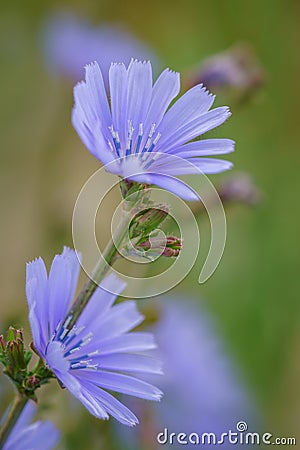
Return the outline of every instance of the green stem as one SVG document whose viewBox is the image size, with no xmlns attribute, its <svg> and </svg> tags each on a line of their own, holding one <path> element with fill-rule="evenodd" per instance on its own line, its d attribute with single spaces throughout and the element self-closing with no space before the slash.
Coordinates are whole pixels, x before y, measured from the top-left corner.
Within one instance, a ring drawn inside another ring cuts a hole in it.
<svg viewBox="0 0 300 450">
<path fill-rule="evenodd" d="M 93 294 L 115 261 L 118 255 L 118 251 L 128 234 L 128 226 L 132 217 L 130 213 L 124 211 L 122 219 L 117 229 L 114 234 L 114 239 L 111 239 L 107 245 L 102 255 L 93 272 L 91 279 L 88 279 L 80 293 L 69 311 L 68 316 L 72 316 L 67 328 L 71 329 L 77 321 L 87 304 Z"/>
<path fill-rule="evenodd" d="M 6 441 L 12 430 L 23 410 L 28 400 L 28 398 L 19 394 L 17 394 L 15 398 L 8 414 L 5 421 L 0 430 L 0 450 L 2 449 Z"/>
</svg>

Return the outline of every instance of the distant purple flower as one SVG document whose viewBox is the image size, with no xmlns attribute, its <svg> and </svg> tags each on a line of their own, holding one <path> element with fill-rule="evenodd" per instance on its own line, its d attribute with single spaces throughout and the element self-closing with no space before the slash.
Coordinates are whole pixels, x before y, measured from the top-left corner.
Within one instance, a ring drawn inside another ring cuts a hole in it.
<svg viewBox="0 0 300 450">
<path fill-rule="evenodd" d="M 35 404 L 31 401 L 25 406 L 25 407 L 4 445 L 3 450 L 38 450 L 42 448 L 45 450 L 51 450 L 55 448 L 60 437 L 60 433 L 52 423 L 48 421 L 38 421 L 31 423 L 35 414 L 36 410 Z"/>
<path fill-rule="evenodd" d="M 216 330 L 212 319 L 203 308 L 198 307 L 185 297 L 181 299 L 167 297 L 159 299 L 159 312 L 160 316 L 157 323 L 152 330 L 158 343 L 160 355 L 163 363 L 164 375 L 160 384 L 164 392 L 163 401 L 157 405 L 144 405 L 139 403 L 140 412 L 145 418 L 135 434 L 120 430 L 121 436 L 128 438 L 128 449 L 133 450 L 142 447 L 141 440 L 148 443 L 146 448 L 161 448 L 156 439 L 157 435 L 162 432 L 161 443 L 165 440 L 164 429 L 168 428 L 168 440 L 164 448 L 178 450 L 183 447 L 190 449 L 199 447 L 191 443 L 184 446 L 177 443 L 175 437 L 170 445 L 170 433 L 215 433 L 219 437 L 230 429 L 235 433 L 237 422 L 244 420 L 249 424 L 249 431 L 257 431 L 258 415 L 254 408 L 252 398 L 243 383 Z M 227 442 L 223 445 L 225 449 L 237 448 L 242 450 L 243 446 L 235 445 L 231 446 Z M 200 445 L 199 448 L 211 448 L 213 445 Z M 132 399 L 133 404 L 139 401 Z"/>
<path fill-rule="evenodd" d="M 74 90 L 75 104 L 72 117 L 73 125 L 83 142 L 94 156 L 102 162 L 108 171 L 140 183 L 154 184 L 170 191 L 187 200 L 199 200 L 194 191 L 174 175 L 194 174 L 201 172 L 209 174 L 221 172 L 230 168 L 232 164 L 228 161 L 202 157 L 228 153 L 234 150 L 234 142 L 229 139 L 213 139 L 190 141 L 223 123 L 231 115 L 227 107 L 220 107 L 210 110 L 215 98 L 201 85 L 195 86 L 186 93 L 167 111 L 172 100 L 178 95 L 180 88 L 179 73 L 165 69 L 153 85 L 151 63 L 132 60 L 127 69 L 124 64 L 112 64 L 109 71 L 110 104 L 105 90 L 102 73 L 96 62 L 87 66 L 85 82 L 78 83 Z"/>
<path fill-rule="evenodd" d="M 210 89 L 231 88 L 243 91 L 249 91 L 261 86 L 265 79 L 265 74 L 262 68 L 258 62 L 254 51 L 250 46 L 242 44 L 237 44 L 229 49 L 218 54 L 210 56 L 200 63 L 199 66 L 190 71 L 188 85 L 191 86 L 201 82 L 205 84 Z"/>
<path fill-rule="evenodd" d="M 161 309 L 161 318 L 154 330 L 162 356 L 165 374 L 161 384 L 166 391 L 164 401 L 157 410 L 165 424 L 180 429 L 180 426 L 191 432 L 196 426 L 204 431 L 212 431 L 221 433 L 231 427 L 233 429 L 239 420 L 253 419 L 251 401 L 245 389 L 234 365 L 224 347 L 211 318 L 204 309 L 192 304 L 187 300 L 165 299 Z"/>
<path fill-rule="evenodd" d="M 163 393 L 157 388 L 136 378 L 136 374 L 162 373 L 158 361 L 144 353 L 155 346 L 152 335 L 148 333 L 130 332 L 130 330 L 142 322 L 143 317 L 137 310 L 135 302 L 127 301 L 113 306 L 116 296 L 108 291 L 112 290 L 119 293 L 124 289 L 124 284 L 114 275 L 108 276 L 96 291 L 71 331 L 66 328 L 70 319 L 67 315 L 76 289 L 80 265 L 75 252 L 65 247 L 63 253 L 55 256 L 48 278 L 43 260 L 39 258 L 27 265 L 27 273 L 26 290 L 29 307 L 29 316 L 34 343 L 39 353 L 49 367 L 68 390 L 83 403 L 90 413 L 101 419 L 107 419 L 111 415 L 124 424 L 131 426 L 139 422 L 136 416 L 105 389 L 152 400 L 158 401 Z"/>
<path fill-rule="evenodd" d="M 92 61 L 97 60 L 105 77 L 105 84 L 108 88 L 108 71 L 112 61 L 124 61 L 127 65 L 133 57 L 140 59 L 156 59 L 152 51 L 144 44 L 133 36 L 127 31 L 118 25 L 104 24 L 97 26 L 92 26 L 88 21 L 69 13 L 60 13 L 49 17 L 43 28 L 42 32 L 43 48 L 47 61 L 50 70 L 56 72 L 63 74 L 69 77 L 74 81 L 80 80 L 83 76 L 83 67 Z"/>
</svg>

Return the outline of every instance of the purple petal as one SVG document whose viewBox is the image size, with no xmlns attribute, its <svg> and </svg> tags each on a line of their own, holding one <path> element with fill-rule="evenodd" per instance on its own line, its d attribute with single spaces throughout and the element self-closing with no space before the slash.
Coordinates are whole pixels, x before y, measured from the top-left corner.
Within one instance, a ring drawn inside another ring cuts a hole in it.
<svg viewBox="0 0 300 450">
<path fill-rule="evenodd" d="M 152 184 L 156 185 L 171 192 L 187 201 L 199 201 L 199 198 L 197 194 L 194 190 L 181 180 L 178 179 L 171 176 L 160 173 L 147 173 L 130 177 L 133 180 L 141 183 Z"/>
<path fill-rule="evenodd" d="M 22 430 L 21 429 L 25 427 L 31 423 L 36 413 L 37 408 L 36 407 L 35 403 L 31 400 L 29 400 L 18 419 L 13 429 L 15 434 Z"/>
<path fill-rule="evenodd" d="M 109 372 L 94 370 L 86 370 L 81 372 L 81 378 L 85 379 L 103 388 L 108 389 L 113 391 L 146 399 L 151 400 L 158 401 L 161 399 L 162 393 L 159 389 L 152 385 L 148 383 L 131 376 L 127 375 Z"/>
<path fill-rule="evenodd" d="M 109 72 L 110 95 L 111 103 L 112 123 L 114 130 L 118 132 L 122 148 L 124 148 L 126 144 L 125 127 L 127 127 L 126 119 L 127 115 L 127 90 L 128 74 L 124 64 L 120 63 L 112 63 Z"/>
<path fill-rule="evenodd" d="M 134 128 L 133 137 L 133 143 L 134 143 L 139 131 L 139 124 L 144 122 L 151 98 L 152 94 L 152 68 L 150 62 L 143 62 L 132 60 L 128 68 L 128 78 L 127 101 L 127 119 L 131 121 Z"/>
<path fill-rule="evenodd" d="M 120 335 L 129 331 L 133 328 L 138 325 L 142 322 L 144 317 L 137 309 L 136 305 L 134 301 L 126 301 L 115 306 L 102 318 L 98 319 L 98 328 L 96 337 L 98 341 L 107 340 Z"/>
<path fill-rule="evenodd" d="M 224 160 L 209 158 L 193 158 L 185 159 L 177 158 L 177 161 L 172 158 L 170 161 L 167 157 L 165 161 L 162 161 L 165 159 L 161 158 L 151 167 L 154 169 L 170 175 L 177 175 L 196 174 L 203 173 L 208 174 L 212 174 L 222 172 L 230 169 L 233 165 L 231 162 Z M 160 161 L 160 164 L 157 163 Z"/>
<path fill-rule="evenodd" d="M 101 124 L 100 120 L 93 107 L 94 99 L 90 98 L 87 85 L 82 81 L 75 86 L 74 91 L 75 105 L 72 112 L 72 122 L 73 126 L 79 135 L 83 142 L 94 156 L 99 159 L 105 164 L 113 160 L 113 155 L 109 147 L 108 142 L 111 138 L 111 136 L 105 125 Z"/>
<path fill-rule="evenodd" d="M 158 78 L 153 87 L 152 97 L 148 112 L 147 117 L 144 124 L 144 128 L 147 133 L 154 122 L 157 128 L 158 127 L 168 107 L 171 102 L 178 94 L 180 90 L 180 74 L 176 72 L 170 71 L 169 69 L 165 69 Z M 145 136 L 144 142 L 146 138 Z"/>
<path fill-rule="evenodd" d="M 156 346 L 153 335 L 151 333 L 139 332 L 132 332 L 127 334 L 115 337 L 107 341 L 101 343 L 101 347 L 100 354 L 104 355 L 122 352 L 139 352 L 149 350 L 156 348 Z"/>
<path fill-rule="evenodd" d="M 80 263 L 77 257 L 76 252 L 65 247 L 61 255 L 56 255 L 53 260 L 49 275 L 48 289 L 49 297 L 49 309 L 48 318 L 50 326 L 49 331 L 49 336 L 51 336 L 55 330 L 59 322 L 63 321 L 65 317 L 73 299 L 77 285 L 80 268 Z"/>
<path fill-rule="evenodd" d="M 102 408 L 114 417 L 120 422 L 128 426 L 133 426 L 138 423 L 138 419 L 129 409 L 110 394 L 96 386 L 91 383 L 87 383 L 87 385 L 94 402 L 97 402 L 97 405 Z"/>
<path fill-rule="evenodd" d="M 39 258 L 26 265 L 26 294 L 29 307 L 29 318 L 34 339 L 39 351 L 44 352 L 47 341 L 48 317 L 48 301 L 47 284 L 48 282 L 46 268 L 43 259 Z"/>
<path fill-rule="evenodd" d="M 209 110 L 213 103 L 215 97 L 211 94 L 201 85 L 196 85 L 179 98 L 166 114 L 158 128 L 162 135 L 161 141 L 164 142 L 173 134 L 175 130 L 179 129 L 190 122 L 194 121 Z"/>
<path fill-rule="evenodd" d="M 169 153 L 177 156 L 183 158 L 187 158 L 199 156 L 205 156 L 221 154 L 226 154 L 234 151 L 235 142 L 230 139 L 207 139 L 203 140 L 200 140 L 186 144 L 176 148 L 172 149 Z"/>
<path fill-rule="evenodd" d="M 105 420 L 109 419 L 109 417 L 106 411 L 96 395 L 92 392 L 94 386 L 90 383 L 85 383 L 85 387 L 82 387 L 80 394 L 74 394 L 83 404 L 88 410 L 91 414 L 103 420 Z"/>
<path fill-rule="evenodd" d="M 42 422 L 40 421 L 30 424 L 33 419 L 37 409 L 33 401 L 29 401 L 15 424 L 11 433 L 5 443 L 3 450 L 16 450 L 35 449 L 40 448 L 40 442 L 45 442 L 43 449 L 48 450 L 54 449 L 59 439 L 60 434 L 53 424 L 50 422 Z"/>
<path fill-rule="evenodd" d="M 214 109 L 187 123 L 185 123 L 179 128 L 173 127 L 173 133 L 166 134 L 162 136 L 157 145 L 157 151 L 160 151 L 161 148 L 163 152 L 164 151 L 169 151 L 175 147 L 177 147 L 195 138 L 220 125 L 228 119 L 231 115 L 229 111 L 228 107 L 220 107 Z"/>
<path fill-rule="evenodd" d="M 122 281 L 114 274 L 110 274 L 110 275 L 106 277 L 91 298 L 77 322 L 77 327 L 86 326 L 88 325 L 90 329 L 94 326 L 93 322 L 96 322 L 95 326 L 98 327 L 100 318 L 106 315 L 108 311 L 111 307 L 115 300 L 117 295 L 121 294 L 127 284 Z M 114 293 L 109 292 L 113 290 Z"/>
<path fill-rule="evenodd" d="M 153 358 L 147 356 L 135 354 L 130 354 L 114 353 L 116 354 L 105 355 L 107 356 L 100 355 L 93 358 L 93 362 L 99 362 L 99 367 L 104 370 L 124 372 L 137 373 L 162 374 L 161 363 L 157 360 Z"/>
<path fill-rule="evenodd" d="M 20 432 L 16 434 L 14 429 L 13 432 L 12 437 L 10 437 L 4 446 L 2 450 L 18 450 L 33 449 L 37 449 L 41 448 L 41 443 L 43 443 L 43 450 L 51 450 L 55 448 L 60 438 L 60 434 L 53 424 L 47 421 L 43 422 L 41 421 L 37 421 Z"/>
<path fill-rule="evenodd" d="M 86 90 L 96 117 L 98 117 L 100 123 L 103 131 L 103 133 L 106 137 L 109 132 L 108 128 L 112 123 L 110 111 L 106 92 L 101 71 L 97 62 L 93 62 L 95 63 L 90 64 L 85 67 L 86 75 Z"/>
</svg>

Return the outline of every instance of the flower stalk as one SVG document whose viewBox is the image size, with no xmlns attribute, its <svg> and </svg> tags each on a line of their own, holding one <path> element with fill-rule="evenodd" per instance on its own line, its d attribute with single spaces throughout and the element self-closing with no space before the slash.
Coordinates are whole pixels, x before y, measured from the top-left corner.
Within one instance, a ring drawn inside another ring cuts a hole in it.
<svg viewBox="0 0 300 450">
<path fill-rule="evenodd" d="M 18 393 L 15 397 L 11 407 L 3 424 L 0 430 L 0 450 L 2 449 L 6 441 L 18 419 L 24 408 L 29 399 L 29 398 L 24 395 Z"/>
</svg>

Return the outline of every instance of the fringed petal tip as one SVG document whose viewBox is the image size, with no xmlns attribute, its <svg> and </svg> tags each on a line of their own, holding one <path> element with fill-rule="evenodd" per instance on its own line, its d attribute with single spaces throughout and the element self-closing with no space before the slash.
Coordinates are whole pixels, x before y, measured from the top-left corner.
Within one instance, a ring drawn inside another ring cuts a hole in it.
<svg viewBox="0 0 300 450">
<path fill-rule="evenodd" d="M 85 72 L 85 74 L 88 70 L 96 68 L 100 70 L 100 68 L 98 62 L 95 60 L 93 61 L 92 62 L 87 64 L 84 66 Z"/>
<path fill-rule="evenodd" d="M 139 60 L 133 57 L 132 57 L 130 61 L 129 66 L 131 66 L 133 64 L 142 64 L 140 65 L 150 64 L 151 66 L 151 61 L 149 60 Z"/>
<path fill-rule="evenodd" d="M 63 249 L 63 251 L 61 255 L 64 259 L 72 259 L 75 263 L 77 259 L 80 265 L 81 264 L 82 258 L 82 254 L 81 252 L 66 246 L 64 246 Z M 60 255 L 55 255 L 58 256 Z"/>
<path fill-rule="evenodd" d="M 43 258 L 41 257 L 36 257 L 36 258 L 26 263 L 26 268 L 28 268 L 28 269 L 32 267 L 37 264 L 43 264 L 44 262 Z"/>
<path fill-rule="evenodd" d="M 202 83 L 199 84 L 195 86 L 195 87 L 199 89 L 200 92 L 201 90 L 201 93 L 204 93 L 214 101 L 216 97 L 216 95 L 210 92 L 208 88 Z"/>
</svg>

